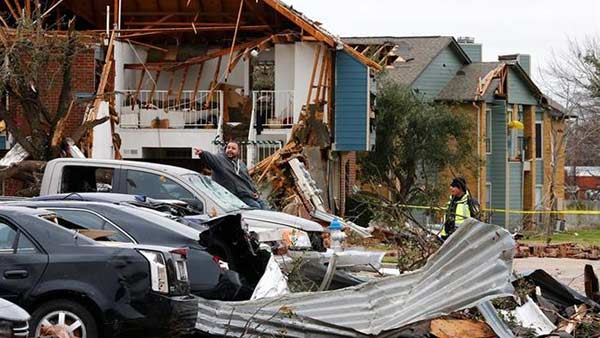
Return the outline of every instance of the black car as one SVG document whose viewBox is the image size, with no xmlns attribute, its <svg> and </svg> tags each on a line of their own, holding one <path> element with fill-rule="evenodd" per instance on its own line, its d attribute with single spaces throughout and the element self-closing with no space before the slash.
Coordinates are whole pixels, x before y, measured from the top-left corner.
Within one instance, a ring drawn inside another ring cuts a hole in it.
<svg viewBox="0 0 600 338">
<path fill-rule="evenodd" d="M 81 229 L 110 231 L 109 235 L 96 238 L 101 240 L 188 248 L 187 262 L 190 278 L 191 292 L 195 295 L 208 299 L 233 301 L 249 299 L 265 270 L 270 254 L 259 248 L 258 242 L 251 240 L 242 228 L 239 215 L 228 215 L 208 221 L 204 226 L 204 231 L 187 226 L 170 219 L 155 211 L 130 205 L 122 205 L 106 203 L 65 200 L 66 201 L 27 201 L 13 202 L 19 205 L 50 210 L 57 214 L 59 224 L 71 229 Z"/>
<path fill-rule="evenodd" d="M 26 311 L 17 305 L 4 299 L 0 298 L 0 337 L 27 337 L 29 333 L 28 326 L 28 322 L 31 316 Z"/>
<path fill-rule="evenodd" d="M 98 337 L 175 334 L 188 332 L 193 329 L 197 312 L 197 300 L 190 295 L 183 252 L 162 247 L 111 247 L 96 242 L 88 237 L 103 235 L 99 230 L 95 234 L 69 230 L 55 223 L 56 215 L 47 210 L 3 205 L 0 208 L 0 297 L 19 305 L 31 313 L 30 329 L 37 337 L 43 324 L 62 324 L 68 327 L 71 335 L 75 337 Z"/>
</svg>

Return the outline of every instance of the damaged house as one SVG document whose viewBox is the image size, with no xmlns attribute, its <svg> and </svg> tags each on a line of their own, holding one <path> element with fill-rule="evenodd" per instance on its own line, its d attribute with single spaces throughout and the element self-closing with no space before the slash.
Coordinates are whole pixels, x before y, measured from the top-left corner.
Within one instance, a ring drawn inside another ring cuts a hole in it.
<svg viewBox="0 0 600 338">
<path fill-rule="evenodd" d="M 445 102 L 472 113 L 476 128 L 472 133 L 479 158 L 483 159 L 474 175 L 466 175 L 470 189 L 484 208 L 496 210 L 491 212 L 491 222 L 514 229 L 540 220 L 526 219 L 523 215 L 503 212 L 507 210 L 549 210 L 552 186 L 558 210 L 562 209 L 564 198 L 564 142 L 560 142 L 566 117 L 564 109 L 543 94 L 530 76 L 530 56 L 522 54 L 499 56 L 497 62 L 482 62 L 482 45 L 474 43 L 473 38 L 462 38 L 458 41 L 451 37 L 434 36 L 430 37 L 388 37 L 344 38 L 358 52 L 387 67 L 392 77 L 400 83 L 411 87 L 415 93 L 430 101 Z"/>
<path fill-rule="evenodd" d="M 128 0 L 116 2 L 105 0 L 82 1 L 64 0 L 48 15 L 56 17 L 76 15 L 78 30 L 99 37 L 96 52 L 89 60 L 99 69 L 105 59 L 112 63 L 105 91 L 116 93 L 110 100 L 120 119 L 113 130 L 119 142 L 112 142 L 109 133 L 104 143 L 95 144 L 93 157 L 110 157 L 160 162 L 200 170 L 198 162 L 192 160 L 193 147 L 217 151 L 224 141 L 232 139 L 242 141 L 242 155 L 249 167 L 270 155 L 289 141 L 292 128 L 299 120 L 303 112 L 323 124 L 325 133 L 313 144 L 318 147 L 314 155 L 323 159 L 322 173 L 315 178 L 323 189 L 329 207 L 343 214 L 345 195 L 354 182 L 355 152 L 371 150 L 371 74 L 382 67 L 358 52 L 298 12 L 277 0 L 230 0 L 208 1 L 161 0 L 149 2 Z M 98 70 L 88 69 L 86 80 L 98 81 Z"/>
</svg>

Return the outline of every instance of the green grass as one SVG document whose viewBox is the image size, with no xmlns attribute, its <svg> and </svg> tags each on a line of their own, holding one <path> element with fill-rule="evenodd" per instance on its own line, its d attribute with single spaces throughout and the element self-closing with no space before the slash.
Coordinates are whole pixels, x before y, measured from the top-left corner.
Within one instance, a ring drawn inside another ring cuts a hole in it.
<svg viewBox="0 0 600 338">
<path fill-rule="evenodd" d="M 564 232 L 558 233 L 554 233 L 551 240 L 550 244 L 555 244 L 569 242 L 576 243 L 584 245 L 593 245 L 600 246 L 600 230 L 572 230 Z M 544 244 L 545 242 L 544 236 L 539 234 L 524 235 L 526 236 L 518 242 L 525 243 L 529 243 L 533 244 L 538 243 Z"/>
</svg>

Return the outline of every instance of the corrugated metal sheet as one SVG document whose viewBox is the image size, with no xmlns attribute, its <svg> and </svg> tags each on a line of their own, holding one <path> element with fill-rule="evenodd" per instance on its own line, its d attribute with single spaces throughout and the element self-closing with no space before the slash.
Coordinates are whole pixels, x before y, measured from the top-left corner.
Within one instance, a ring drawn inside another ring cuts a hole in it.
<svg viewBox="0 0 600 338">
<path fill-rule="evenodd" d="M 284 335 L 288 337 L 320 337 L 324 336 L 359 337 L 376 335 L 403 327 L 409 324 L 451 313 L 499 297 L 512 295 L 513 288 L 510 282 L 514 247 L 515 243 L 508 232 L 499 227 L 468 219 L 427 263 L 422 269 L 395 277 L 391 277 L 339 290 L 314 293 L 300 293 L 287 295 L 280 298 L 241 302 L 225 302 L 200 300 L 197 326 L 198 330 L 216 335 L 237 336 L 261 334 Z"/>
</svg>

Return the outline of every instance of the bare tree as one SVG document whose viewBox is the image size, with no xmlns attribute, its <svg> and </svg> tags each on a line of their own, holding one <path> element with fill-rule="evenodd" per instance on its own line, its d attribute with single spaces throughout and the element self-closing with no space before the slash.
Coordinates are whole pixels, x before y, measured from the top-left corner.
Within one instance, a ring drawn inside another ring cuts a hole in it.
<svg viewBox="0 0 600 338">
<path fill-rule="evenodd" d="M 550 126 L 550 159 L 551 170 L 549 189 L 544 191 L 543 202 L 551 210 L 555 212 L 558 208 L 557 193 L 560 188 L 557 184 L 565 184 L 557 179 L 562 173 L 564 163 L 574 167 L 578 165 L 600 165 L 600 145 L 598 141 L 600 137 L 600 63 L 598 58 L 600 54 L 600 45 L 597 39 L 587 39 L 583 41 L 569 40 L 567 49 L 561 53 L 554 54 L 546 69 L 542 70 L 541 75 L 547 91 L 564 106 L 563 114 L 552 114 Z M 547 217 L 546 238 L 548 242 L 555 224 L 558 214 L 552 214 Z"/>
<path fill-rule="evenodd" d="M 17 163 L 13 168 L 0 168 L 0 180 L 11 178 L 21 179 L 28 185 L 35 185 L 39 183 L 39 171 L 43 169 L 43 162 L 58 157 L 60 153 L 60 147 L 64 137 L 65 122 L 74 104 L 72 93 L 72 68 L 76 56 L 84 47 L 74 29 L 74 20 L 68 21 L 68 31 L 49 31 L 45 27 L 41 6 L 37 1 L 35 9 L 29 17 L 24 11 L 14 28 L 5 27 L 0 28 L 0 120 L 4 120 L 8 131 L 12 136 L 27 152 L 30 160 L 35 161 L 35 165 L 25 162 Z M 46 101 L 52 88 L 60 88 L 56 108 L 52 109 L 50 103 Z M 73 135 L 83 135 L 85 131 L 108 120 L 103 119 L 86 123 Z M 36 176 L 30 170 L 37 171 Z"/>
</svg>

